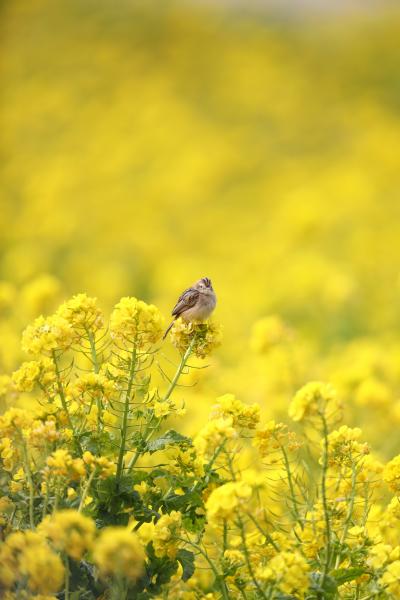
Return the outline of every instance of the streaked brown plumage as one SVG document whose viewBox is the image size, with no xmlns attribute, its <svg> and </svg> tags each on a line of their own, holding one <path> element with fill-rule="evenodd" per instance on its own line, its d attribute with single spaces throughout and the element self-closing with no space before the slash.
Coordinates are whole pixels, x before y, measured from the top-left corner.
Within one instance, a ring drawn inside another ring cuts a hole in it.
<svg viewBox="0 0 400 600">
<path fill-rule="evenodd" d="M 210 278 L 204 277 L 183 292 L 180 296 L 172 312 L 173 320 L 165 332 L 163 339 L 165 339 L 175 320 L 180 317 L 186 321 L 203 321 L 209 317 L 213 311 L 216 305 L 216 297 Z"/>
</svg>

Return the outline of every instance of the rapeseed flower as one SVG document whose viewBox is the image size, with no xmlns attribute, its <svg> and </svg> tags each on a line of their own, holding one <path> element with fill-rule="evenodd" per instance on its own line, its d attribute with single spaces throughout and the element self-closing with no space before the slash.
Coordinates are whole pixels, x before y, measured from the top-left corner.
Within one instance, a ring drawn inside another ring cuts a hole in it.
<svg viewBox="0 0 400 600">
<path fill-rule="evenodd" d="M 136 343 L 139 347 L 144 347 L 150 344 L 154 344 L 160 340 L 163 332 L 163 318 L 160 312 L 154 305 L 146 303 L 133 297 L 123 297 L 115 307 L 112 313 L 110 321 L 110 330 L 112 338 L 125 344 L 132 344 Z"/>
<path fill-rule="evenodd" d="M 93 553 L 93 559 L 99 570 L 100 575 L 104 577 L 125 578 L 134 583 L 142 573 L 144 568 L 145 553 L 138 537 L 136 534 L 123 527 L 107 527 L 101 531 L 96 541 Z"/>
<path fill-rule="evenodd" d="M 289 416 L 295 421 L 300 421 L 307 418 L 324 417 L 337 419 L 341 417 L 341 403 L 337 398 L 337 393 L 331 384 L 320 382 L 309 382 L 296 393 L 289 407 Z"/>
<path fill-rule="evenodd" d="M 29 354 L 38 355 L 50 355 L 57 350 L 68 350 L 76 339 L 76 334 L 68 321 L 59 315 L 55 315 L 45 318 L 41 316 L 36 319 L 33 324 L 28 326 L 24 331 L 22 337 L 22 349 Z"/>
<path fill-rule="evenodd" d="M 273 582 L 279 591 L 285 594 L 293 594 L 297 597 L 303 598 L 309 587 L 309 576 L 310 568 L 307 562 L 299 552 L 284 551 L 279 553 L 270 560 L 266 567 L 258 568 L 257 575 L 261 579 Z"/>
<path fill-rule="evenodd" d="M 249 406 L 243 403 L 232 394 L 225 394 L 225 395 L 218 397 L 211 410 L 210 419 L 218 418 L 232 418 L 232 426 L 236 428 L 255 429 L 259 422 L 260 418 L 260 407 L 257 403 Z"/>
<path fill-rule="evenodd" d="M 40 524 L 38 528 L 38 533 L 47 538 L 56 549 L 65 553 L 76 560 L 80 560 L 85 553 L 92 548 L 96 529 L 94 522 L 89 518 L 74 510 L 61 510 L 53 514 L 46 517 Z"/>
<path fill-rule="evenodd" d="M 104 317 L 102 312 L 97 305 L 97 298 L 88 297 L 85 293 L 81 293 L 74 296 L 59 307 L 56 314 L 58 315 L 71 325 L 72 328 L 82 335 L 89 332 L 93 334 L 103 327 L 104 323 Z"/>
<path fill-rule="evenodd" d="M 215 349 L 221 345 L 222 335 L 221 327 L 211 321 L 207 323 L 203 323 L 185 322 L 182 318 L 178 318 L 174 323 L 171 330 L 170 338 L 172 343 L 182 354 L 192 345 L 192 353 L 198 358 L 206 358 Z"/>
</svg>

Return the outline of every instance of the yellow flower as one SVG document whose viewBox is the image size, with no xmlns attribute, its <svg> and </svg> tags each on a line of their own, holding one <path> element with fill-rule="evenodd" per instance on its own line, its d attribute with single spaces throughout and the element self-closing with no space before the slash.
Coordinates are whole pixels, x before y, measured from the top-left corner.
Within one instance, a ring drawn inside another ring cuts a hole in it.
<svg viewBox="0 0 400 600">
<path fill-rule="evenodd" d="M 358 546 L 363 545 L 364 541 L 365 541 L 366 535 L 364 527 L 358 526 L 354 526 L 348 529 L 347 534 L 346 540 L 348 545 L 352 548 Z"/>
<path fill-rule="evenodd" d="M 74 296 L 59 307 L 56 314 L 66 320 L 72 327 L 81 333 L 93 333 L 102 328 L 104 323 L 104 318 L 102 312 L 97 306 L 97 298 L 89 297 L 84 293 L 81 293 Z"/>
<path fill-rule="evenodd" d="M 12 471 L 14 467 L 14 463 L 16 463 L 19 457 L 19 454 L 14 447 L 12 441 L 9 437 L 4 437 L 0 441 L 0 455 L 2 462 L 3 468 L 7 471 Z"/>
<path fill-rule="evenodd" d="M 294 432 L 290 432 L 285 424 L 281 423 L 277 423 L 273 420 L 271 420 L 261 429 L 256 432 L 253 441 L 253 445 L 259 450 L 261 457 L 271 457 L 279 449 L 283 447 L 290 451 L 297 450 L 301 445 Z"/>
<path fill-rule="evenodd" d="M 156 418 L 159 418 L 167 416 L 172 413 L 172 408 L 169 402 L 160 402 L 156 401 L 153 405 L 154 414 Z"/>
<path fill-rule="evenodd" d="M 220 444 L 227 439 L 236 438 L 237 434 L 236 430 L 232 427 L 232 417 L 228 418 L 221 418 L 208 422 L 200 431 L 194 439 L 193 444 L 199 456 L 211 456 Z"/>
<path fill-rule="evenodd" d="M 112 313 L 110 321 L 110 327 L 111 337 L 124 343 L 131 345 L 135 343 L 141 346 L 155 343 L 161 338 L 163 330 L 163 317 L 157 308 L 133 297 L 123 297 L 115 307 Z"/>
<path fill-rule="evenodd" d="M 392 595 L 391 597 L 395 598 L 400 596 L 400 560 L 396 560 L 388 565 L 385 572 L 379 580 L 379 583 L 384 587 L 386 592 Z"/>
<path fill-rule="evenodd" d="M 238 428 L 242 428 L 255 429 L 260 419 L 260 408 L 258 404 L 246 405 L 239 400 L 232 394 L 225 394 L 225 395 L 218 397 L 216 403 L 212 408 L 210 418 L 232 418 L 232 426 Z"/>
<path fill-rule="evenodd" d="M 245 507 L 252 495 L 253 491 L 252 486 L 248 483 L 244 481 L 229 482 L 219 487 L 212 491 L 206 503 L 207 517 L 210 522 L 215 523 L 219 523 L 221 519 L 231 520 L 235 518 L 235 510 L 239 507 Z"/>
<path fill-rule="evenodd" d="M 196 450 L 192 448 L 184 450 L 180 448 L 175 450 L 176 454 L 174 457 L 174 463 L 170 467 L 171 472 L 179 475 L 183 473 L 189 476 L 196 477 L 202 477 L 204 474 L 204 462 L 201 458 L 197 456 Z"/>
<path fill-rule="evenodd" d="M 229 549 L 224 551 L 223 557 L 223 561 L 228 567 L 232 568 L 236 568 L 245 563 L 245 558 L 242 552 L 238 550 L 233 549 Z"/>
<path fill-rule="evenodd" d="M 180 512 L 176 511 L 173 511 L 169 514 L 162 515 L 159 520 L 155 523 L 152 537 L 153 545 L 156 556 L 160 557 L 164 556 L 168 556 L 171 558 L 175 558 L 178 548 L 178 543 L 176 540 L 176 536 L 180 534 L 182 523 L 182 517 Z"/>
<path fill-rule="evenodd" d="M 68 387 L 67 392 L 69 399 L 74 400 L 82 404 L 91 404 L 95 400 L 99 400 L 103 403 L 112 397 L 116 390 L 115 383 L 102 374 L 90 372 L 82 374 Z"/>
<path fill-rule="evenodd" d="M 26 432 L 28 433 L 33 423 L 33 416 L 25 410 L 18 408 L 11 408 L 2 415 L 0 415 L 0 430 L 2 435 L 12 437 L 16 436 L 19 437 Z"/>
<path fill-rule="evenodd" d="M 390 489 L 396 493 L 400 493 L 400 455 L 398 455 L 385 465 L 382 476 L 384 481 L 389 485 Z"/>
<path fill-rule="evenodd" d="M 9 588 L 17 581 L 26 577 L 28 585 L 31 591 L 46 594 L 57 592 L 61 587 L 64 575 L 64 569 L 60 557 L 52 552 L 45 540 L 36 532 L 28 531 L 24 532 L 20 531 L 11 534 L 0 547 L 0 582 L 4 587 Z"/>
<path fill-rule="evenodd" d="M 67 496 L 69 500 L 73 500 L 74 499 L 77 497 L 77 493 L 75 489 L 71 487 L 68 487 L 67 490 Z"/>
<path fill-rule="evenodd" d="M 221 345 L 222 335 L 221 327 L 213 322 L 205 323 L 201 323 L 187 322 L 180 318 L 175 321 L 171 331 L 170 338 L 173 345 L 183 354 L 189 347 L 192 343 L 192 354 L 199 358 L 204 358 L 210 354 L 214 349 Z"/>
<path fill-rule="evenodd" d="M 358 441 L 362 434 L 361 428 L 350 428 L 344 424 L 339 429 L 332 432 L 328 435 L 328 460 L 329 466 L 341 467 L 346 466 L 350 467 L 362 457 L 369 453 L 369 448 L 367 443 L 361 443 Z M 320 445 L 324 445 L 324 440 L 322 440 Z"/>
<path fill-rule="evenodd" d="M 62 584 L 64 573 L 64 569 L 60 557 L 51 551 L 47 544 L 42 544 L 35 547 L 26 548 L 20 559 L 20 571 L 28 577 L 28 584 L 31 590 L 36 592 L 40 592 L 45 594 L 55 592 L 59 590 Z"/>
<path fill-rule="evenodd" d="M 104 456 L 94 456 L 90 451 L 85 451 L 82 458 L 83 458 L 84 463 L 88 465 L 97 470 L 97 474 L 102 478 L 107 478 L 116 473 L 116 465 L 110 460 Z"/>
<path fill-rule="evenodd" d="M 311 418 L 320 416 L 340 418 L 341 412 L 341 404 L 337 399 L 335 389 L 329 384 L 318 382 L 309 382 L 296 393 L 289 407 L 289 416 L 295 421 L 300 421 L 307 417 Z"/>
<path fill-rule="evenodd" d="M 77 479 L 86 476 L 85 464 L 81 458 L 73 458 L 66 449 L 58 449 L 49 456 L 46 461 L 47 465 L 53 474 L 73 479 Z"/>
<path fill-rule="evenodd" d="M 66 350 L 71 346 L 76 337 L 70 324 L 61 316 L 56 314 L 47 318 L 41 316 L 36 319 L 33 324 L 28 326 L 23 333 L 22 338 L 22 347 L 25 352 L 35 355 L 39 354 L 50 355 L 56 350 Z"/>
<path fill-rule="evenodd" d="M 261 580 L 273 581 L 279 590 L 285 594 L 294 594 L 298 597 L 303 598 L 309 587 L 309 582 L 308 575 L 310 568 L 308 564 L 301 554 L 297 552 L 284 551 L 279 553 L 270 560 L 266 567 L 261 567 L 256 574 Z"/>
<path fill-rule="evenodd" d="M 102 530 L 96 542 L 93 553 L 93 559 L 99 570 L 101 577 L 114 577 L 118 578 L 123 577 L 134 582 L 142 574 L 144 566 L 145 553 L 137 535 L 122 527 L 108 527 Z"/>
<path fill-rule="evenodd" d="M 392 546 L 388 544 L 381 543 L 377 543 L 368 548 L 368 555 L 367 564 L 371 566 L 374 569 L 379 569 L 383 567 L 389 561 L 390 555 L 392 551 Z"/>
<path fill-rule="evenodd" d="M 57 425 L 54 419 L 50 418 L 45 421 L 35 420 L 32 425 L 30 430 L 29 437 L 29 443 L 34 446 L 39 448 L 44 446 L 46 443 L 50 443 L 60 439 L 61 437 L 61 432 L 57 430 Z"/>
<path fill-rule="evenodd" d="M 85 553 L 92 548 L 96 528 L 94 522 L 89 518 L 74 510 L 62 510 L 44 518 L 38 527 L 38 532 L 49 539 L 55 548 L 67 554 L 76 560 L 80 560 Z"/>
<path fill-rule="evenodd" d="M 394 496 L 391 500 L 387 508 L 388 513 L 389 513 L 396 518 L 400 520 L 400 497 L 398 496 Z"/>
<path fill-rule="evenodd" d="M 28 392 L 32 391 L 33 387 L 37 380 L 40 372 L 40 366 L 38 361 L 31 361 L 29 362 L 24 362 L 19 369 L 12 374 L 12 379 L 18 391 Z"/>
</svg>

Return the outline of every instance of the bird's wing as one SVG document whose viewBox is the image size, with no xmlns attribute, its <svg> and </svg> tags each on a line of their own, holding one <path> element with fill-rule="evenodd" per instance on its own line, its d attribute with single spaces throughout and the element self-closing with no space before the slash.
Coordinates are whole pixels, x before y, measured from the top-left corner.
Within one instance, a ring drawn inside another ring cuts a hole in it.
<svg viewBox="0 0 400 600">
<path fill-rule="evenodd" d="M 198 300 L 200 292 L 193 288 L 188 288 L 182 293 L 177 302 L 172 312 L 172 316 L 178 317 L 186 310 L 194 306 Z"/>
</svg>

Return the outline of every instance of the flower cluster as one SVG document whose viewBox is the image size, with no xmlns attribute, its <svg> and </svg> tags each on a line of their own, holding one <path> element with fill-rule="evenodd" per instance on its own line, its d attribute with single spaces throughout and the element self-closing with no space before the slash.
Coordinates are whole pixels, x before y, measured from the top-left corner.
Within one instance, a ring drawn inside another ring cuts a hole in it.
<svg viewBox="0 0 400 600">
<path fill-rule="evenodd" d="M 76 340 L 76 334 L 71 325 L 66 319 L 56 313 L 55 315 L 45 318 L 41 316 L 36 319 L 33 324 L 28 326 L 23 333 L 22 340 L 22 349 L 29 354 L 50 356 L 57 350 L 67 350 Z"/>
<path fill-rule="evenodd" d="M 398 455 L 387 463 L 384 469 L 383 474 L 383 479 L 395 493 L 400 494 L 400 455 Z"/>
<path fill-rule="evenodd" d="M 116 389 L 115 383 L 104 375 L 103 374 L 90 372 L 81 374 L 72 384 L 68 386 L 67 391 L 68 396 L 73 400 L 81 404 L 91 404 L 95 400 L 99 399 L 103 402 L 109 401 L 115 393 Z"/>
<path fill-rule="evenodd" d="M 289 431 L 287 425 L 282 423 L 276 423 L 275 420 L 270 420 L 262 429 L 258 429 L 255 433 L 253 443 L 263 458 L 269 458 L 279 449 L 285 448 L 290 451 L 294 451 L 298 449 L 301 444 L 298 438 L 294 432 Z"/>
<path fill-rule="evenodd" d="M 58 315 L 71 325 L 72 328 L 82 335 L 86 333 L 94 333 L 103 327 L 104 323 L 104 317 L 102 312 L 97 305 L 97 298 L 89 297 L 84 293 L 76 295 L 61 305 L 57 311 Z"/>
<path fill-rule="evenodd" d="M 52 551 L 50 547 L 39 534 L 31 531 L 11 533 L 0 546 L 0 584 L 3 589 L 11 589 L 20 582 L 22 578 L 26 578 L 28 588 L 32 593 L 51 594 L 58 592 L 62 586 L 64 575 L 64 568 L 60 557 Z"/>
<path fill-rule="evenodd" d="M 211 321 L 206 324 L 190 322 L 184 321 L 181 317 L 174 322 L 170 336 L 172 344 L 182 353 L 186 352 L 190 346 L 194 355 L 199 358 L 206 358 L 216 348 L 221 345 L 222 335 L 221 327 Z"/>
<path fill-rule="evenodd" d="M 367 443 L 360 443 L 359 440 L 362 434 L 361 428 L 350 428 L 344 424 L 337 430 L 332 431 L 328 437 L 328 448 L 329 446 L 328 460 L 329 466 L 341 467 L 346 466 L 350 467 L 355 466 L 358 461 L 366 455 L 369 454 L 369 448 Z"/>
<path fill-rule="evenodd" d="M 53 547 L 65 553 L 76 560 L 80 560 L 85 553 L 92 548 L 96 529 L 94 522 L 80 513 L 74 510 L 61 510 L 53 515 L 47 516 L 41 523 L 38 529 L 39 533 L 50 541 Z"/>
<path fill-rule="evenodd" d="M 233 426 L 233 421 L 231 417 L 229 419 L 221 418 L 210 421 L 201 429 L 194 439 L 193 443 L 198 455 L 203 457 L 212 456 L 221 444 L 223 442 L 229 439 L 233 439 L 237 438 L 237 432 Z"/>
<path fill-rule="evenodd" d="M 240 505 L 245 506 L 252 495 L 252 488 L 244 482 L 228 482 L 212 492 L 206 504 L 208 519 L 212 522 L 220 523 L 220 519 L 230 519 L 234 518 L 234 510 L 238 508 Z"/>
<path fill-rule="evenodd" d="M 169 514 L 162 515 L 159 520 L 155 524 L 151 536 L 151 538 L 156 556 L 161 557 L 166 556 L 175 557 L 178 550 L 179 544 L 178 538 L 181 532 L 182 526 L 182 516 L 180 512 L 176 511 L 173 511 Z"/>
<path fill-rule="evenodd" d="M 101 532 L 96 544 L 93 556 L 94 561 L 97 566 L 102 577 L 121 578 L 126 578 L 128 581 L 135 582 L 142 573 L 144 568 L 145 552 L 137 536 L 124 527 L 108 527 Z"/>
<path fill-rule="evenodd" d="M 283 551 L 279 553 L 271 559 L 266 567 L 259 569 L 259 575 L 261 579 L 269 580 L 274 582 L 279 590 L 284 594 L 296 594 L 296 597 L 304 598 L 305 594 L 309 588 L 309 576 L 310 568 L 304 557 L 298 552 Z"/>
<path fill-rule="evenodd" d="M 163 330 L 163 319 L 161 314 L 157 308 L 133 297 L 123 297 L 115 307 L 110 319 L 110 329 L 112 338 L 126 344 L 131 344 L 137 339 L 142 346 L 153 344 L 160 340 Z"/>
<path fill-rule="evenodd" d="M 56 381 L 56 376 L 54 363 L 51 359 L 44 357 L 37 361 L 24 362 L 19 369 L 12 374 L 12 380 L 17 390 L 23 392 L 31 392 L 36 383 L 43 388 L 41 389 L 50 387 Z"/>
<path fill-rule="evenodd" d="M 212 408 L 210 418 L 232 419 L 232 426 L 238 429 L 243 428 L 252 429 L 256 428 L 260 419 L 260 408 L 258 404 L 254 404 L 250 406 L 245 404 L 240 401 L 232 394 L 225 394 L 225 395 L 218 397 L 216 403 Z"/>
<path fill-rule="evenodd" d="M 289 407 L 289 416 L 295 421 L 300 421 L 306 418 L 318 417 L 340 419 L 342 406 L 337 397 L 335 389 L 329 384 L 318 382 L 310 382 L 300 389 L 295 395 Z"/>
<path fill-rule="evenodd" d="M 46 462 L 49 472 L 54 475 L 64 477 L 71 480 L 75 480 L 85 476 L 86 474 L 84 461 L 80 458 L 75 458 L 65 449 L 60 448 L 49 455 Z"/>
</svg>

